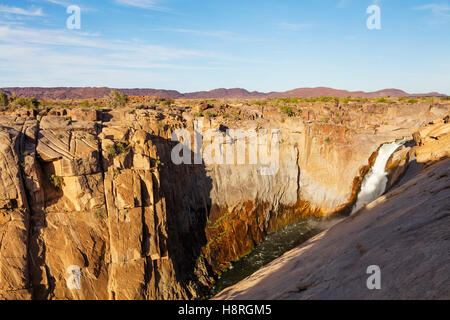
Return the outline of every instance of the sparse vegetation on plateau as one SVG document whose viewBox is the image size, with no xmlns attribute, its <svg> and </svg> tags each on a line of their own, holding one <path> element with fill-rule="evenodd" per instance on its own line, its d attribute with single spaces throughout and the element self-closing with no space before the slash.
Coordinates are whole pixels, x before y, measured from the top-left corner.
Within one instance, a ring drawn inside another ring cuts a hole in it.
<svg viewBox="0 0 450 320">
<path fill-rule="evenodd" d="M 388 103 L 392 101 L 388 98 L 382 97 L 378 97 L 380 98 L 376 98 L 375 101 L 377 103 Z"/>
<path fill-rule="evenodd" d="M 36 98 L 16 97 L 12 99 L 9 104 L 10 108 L 14 108 L 12 109 L 24 107 L 28 109 L 32 109 L 37 110 L 40 104 L 40 103 Z"/>
<path fill-rule="evenodd" d="M 81 102 L 80 106 L 83 108 L 90 108 L 91 106 L 90 102 L 87 100 L 85 100 Z"/>
</svg>

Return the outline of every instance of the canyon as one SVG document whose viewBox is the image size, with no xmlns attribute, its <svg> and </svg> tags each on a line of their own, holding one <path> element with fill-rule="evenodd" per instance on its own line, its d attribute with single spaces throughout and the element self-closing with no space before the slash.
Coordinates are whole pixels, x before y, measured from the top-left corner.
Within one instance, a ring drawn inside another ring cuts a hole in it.
<svg viewBox="0 0 450 320">
<path fill-rule="evenodd" d="M 419 101 L 412 104 L 396 103 L 352 102 L 338 105 L 335 101 L 288 106 L 294 111 L 285 113 L 276 103 L 255 104 L 248 101 L 216 101 L 209 104 L 201 101 L 180 99 L 169 105 L 149 104 L 140 97 L 131 98 L 133 105 L 115 109 L 71 108 L 54 107 L 41 110 L 2 110 L 0 116 L 0 299 L 67 299 L 72 300 L 203 299 L 218 275 L 224 271 L 236 260 L 248 253 L 269 234 L 283 227 L 310 217 L 341 217 L 346 219 L 216 297 L 220 299 L 235 299 L 367 297 L 367 293 L 350 285 L 339 291 L 329 289 L 326 283 L 342 272 L 342 279 L 335 281 L 340 289 L 347 283 L 352 269 L 342 262 L 348 253 L 350 260 L 359 258 L 349 248 L 360 242 L 362 252 L 389 243 L 396 248 L 389 257 L 402 251 L 404 259 L 396 263 L 390 273 L 393 278 L 409 263 L 420 265 L 406 278 L 400 278 L 394 285 L 422 279 L 409 296 L 416 297 L 421 287 L 444 288 L 429 290 L 426 297 L 448 297 L 447 279 L 438 268 L 448 261 L 449 238 L 441 235 L 448 229 L 450 132 L 448 100 Z M 272 175 L 259 175 L 260 164 L 174 164 L 171 158 L 172 149 L 179 143 L 171 138 L 176 129 L 186 129 L 195 137 L 194 124 L 200 120 L 204 130 L 232 129 L 261 131 L 280 130 L 278 171 Z M 406 141 L 390 156 L 386 169 L 389 174 L 386 186 L 389 193 L 350 216 L 365 176 L 371 169 L 382 145 L 402 139 Z M 414 242 L 409 238 L 417 235 L 414 223 L 425 225 L 431 236 Z M 403 228 L 407 241 L 398 241 L 392 228 Z M 411 260 L 408 255 L 429 248 L 433 255 L 433 260 L 425 253 Z M 419 215 L 425 210 L 420 205 L 434 208 L 430 215 Z M 433 270 L 439 270 L 438 276 L 425 284 Z M 377 232 L 384 239 L 382 245 L 373 239 Z M 386 260 L 389 255 L 376 251 L 374 255 Z"/>
</svg>

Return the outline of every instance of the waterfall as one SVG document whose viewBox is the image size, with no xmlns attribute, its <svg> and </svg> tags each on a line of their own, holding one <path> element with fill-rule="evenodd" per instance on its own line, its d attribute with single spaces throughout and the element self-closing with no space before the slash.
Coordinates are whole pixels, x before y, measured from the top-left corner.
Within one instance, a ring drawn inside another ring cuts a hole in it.
<svg viewBox="0 0 450 320">
<path fill-rule="evenodd" d="M 360 191 L 358 195 L 357 201 L 353 209 L 352 214 L 356 212 L 365 206 L 383 195 L 386 189 L 388 178 L 388 174 L 386 171 L 386 166 L 389 159 L 398 148 L 406 142 L 406 139 L 402 139 L 391 143 L 384 144 L 379 150 L 375 163 L 365 177 L 362 183 Z"/>
</svg>

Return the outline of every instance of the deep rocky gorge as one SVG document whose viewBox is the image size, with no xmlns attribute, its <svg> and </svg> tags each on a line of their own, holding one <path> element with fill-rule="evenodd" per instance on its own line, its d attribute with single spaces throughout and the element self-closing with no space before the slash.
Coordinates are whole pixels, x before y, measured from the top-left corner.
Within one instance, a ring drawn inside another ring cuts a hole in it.
<svg viewBox="0 0 450 320">
<path fill-rule="evenodd" d="M 421 172 L 420 164 L 426 165 L 448 158 L 450 150 L 448 117 L 450 104 L 421 104 L 409 105 L 363 106 L 359 108 L 339 108 L 341 123 L 331 124 L 321 120 L 330 108 L 304 109 L 301 117 L 289 117 L 272 108 L 237 106 L 241 117 L 232 120 L 227 117 L 199 118 L 188 108 L 173 107 L 169 110 L 154 108 L 103 110 L 86 109 L 56 110 L 38 115 L 26 110 L 0 114 L 0 299 L 201 299 L 217 274 L 226 269 L 230 262 L 249 252 L 269 233 L 289 224 L 311 216 L 348 215 L 351 211 L 362 179 L 373 161 L 379 147 L 384 143 L 407 137 L 410 143 L 395 153 L 389 164 L 390 175 L 389 188 L 402 188 L 402 181 Z M 170 153 L 178 142 L 172 141 L 172 134 L 176 129 L 187 128 L 194 137 L 194 120 L 202 120 L 203 130 L 235 128 L 260 131 L 280 129 L 280 156 L 279 169 L 275 175 L 260 175 L 260 165 L 173 164 Z M 446 217 L 448 217 L 448 198 L 442 198 L 447 205 Z M 240 297 L 231 293 L 224 297 Z M 73 283 L 74 276 L 81 280 Z"/>
</svg>

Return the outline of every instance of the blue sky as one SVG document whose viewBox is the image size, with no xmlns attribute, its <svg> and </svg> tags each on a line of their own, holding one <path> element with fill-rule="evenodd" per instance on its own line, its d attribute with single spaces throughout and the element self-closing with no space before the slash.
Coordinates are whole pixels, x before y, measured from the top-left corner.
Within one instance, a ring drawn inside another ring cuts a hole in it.
<svg viewBox="0 0 450 320">
<path fill-rule="evenodd" d="M 78 0 L 0 0 L 0 87 L 21 86 L 102 86 L 126 88 L 150 88 L 173 89 L 183 92 L 238 87 L 261 91 L 282 91 L 300 87 L 328 86 L 340 89 L 370 91 L 393 87 L 416 93 L 435 91 L 450 94 L 450 1 L 444 0 L 425 1 L 421 0 L 238 0 L 104 0 L 100 1 Z M 370 30 L 366 27 L 367 7 L 375 3 L 381 7 L 381 30 Z M 78 5 L 81 9 L 81 30 L 66 29 L 68 5 Z"/>
</svg>

